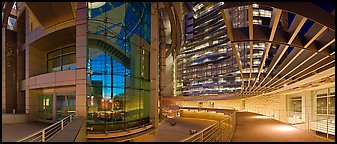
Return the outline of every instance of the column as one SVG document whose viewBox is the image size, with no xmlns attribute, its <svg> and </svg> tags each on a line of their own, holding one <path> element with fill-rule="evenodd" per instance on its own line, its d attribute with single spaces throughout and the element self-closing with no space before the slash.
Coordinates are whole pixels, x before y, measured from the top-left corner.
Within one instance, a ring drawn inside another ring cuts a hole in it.
<svg viewBox="0 0 337 144">
<path fill-rule="evenodd" d="M 288 122 L 287 109 L 286 104 L 287 102 L 286 95 L 280 95 L 279 98 L 279 113 L 280 121 L 286 123 Z"/>
<path fill-rule="evenodd" d="M 86 116 L 86 65 L 87 45 L 87 7 L 86 2 L 78 2 L 77 4 L 77 8 L 76 15 L 77 13 L 76 20 L 76 67 L 77 65 L 76 74 L 76 115 L 79 116 Z"/>
<path fill-rule="evenodd" d="M 159 16 L 157 8 L 158 8 L 158 3 L 152 3 L 151 6 L 151 35 L 150 54 L 150 118 L 154 127 L 157 128 L 158 126 L 158 87 L 159 89 L 158 82 L 158 56 L 159 50 L 158 52 L 159 42 Z"/>
<path fill-rule="evenodd" d="M 26 34 L 25 38 L 26 43 L 24 44 L 25 50 L 25 77 L 23 78 L 27 79 L 25 81 L 26 87 L 28 83 L 29 85 L 29 79 L 28 81 L 29 75 L 29 52 L 29 45 L 27 44 L 29 37 L 28 38 L 30 31 L 30 23 L 29 14 L 29 10 L 26 10 L 25 15 L 26 19 L 25 26 L 25 34 Z M 27 114 L 31 112 L 31 106 L 29 105 L 30 101 L 29 97 L 30 95 L 28 86 L 25 91 L 25 100 L 26 112 Z"/>
<path fill-rule="evenodd" d="M 53 121 L 57 121 L 57 106 L 56 108 L 57 102 L 57 97 L 54 91 L 53 96 L 53 108 L 52 113 L 53 117 Z"/>
<path fill-rule="evenodd" d="M 5 34 L 6 26 L 3 26 L 2 29 L 2 110 L 5 110 L 6 108 L 6 78 L 5 67 L 6 69 L 5 62 L 5 55 L 6 57 L 5 52 Z"/>
<path fill-rule="evenodd" d="M 305 95 L 304 94 L 305 100 L 304 98 L 305 102 L 305 105 L 302 105 L 306 108 L 304 110 L 305 116 L 304 121 L 305 119 L 305 129 L 308 130 L 310 129 L 310 123 L 309 123 L 311 119 L 311 112 L 312 106 L 311 91 L 306 90 L 304 91 Z"/>
</svg>

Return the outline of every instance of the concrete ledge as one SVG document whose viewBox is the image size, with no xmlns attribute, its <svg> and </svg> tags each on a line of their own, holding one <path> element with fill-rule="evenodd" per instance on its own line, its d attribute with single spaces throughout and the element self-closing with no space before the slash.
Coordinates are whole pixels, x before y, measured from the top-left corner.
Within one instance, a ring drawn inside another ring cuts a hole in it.
<svg viewBox="0 0 337 144">
<path fill-rule="evenodd" d="M 29 121 L 29 116 L 26 114 L 14 114 L 16 115 L 10 114 L 2 114 L 2 124 L 6 124 L 21 123 L 25 123 Z"/>
<path fill-rule="evenodd" d="M 120 132 L 118 136 L 116 135 L 112 135 L 115 133 L 103 134 L 94 134 L 88 135 L 88 142 L 122 142 L 129 141 L 133 139 L 144 135 L 149 134 L 155 131 L 156 129 L 151 125 L 148 126 L 144 128 L 139 128 L 130 132 Z"/>
<path fill-rule="evenodd" d="M 141 133 L 148 130 L 153 128 L 153 126 L 151 125 L 149 125 L 142 128 L 139 128 L 128 131 L 118 132 L 113 132 L 105 134 L 106 133 L 92 134 L 94 133 L 88 134 L 87 138 L 90 139 L 112 139 L 117 138 L 126 137 L 139 133 Z"/>
<path fill-rule="evenodd" d="M 81 128 L 83 123 L 85 122 L 85 118 L 83 117 L 78 117 L 68 125 L 61 131 L 59 132 L 53 137 L 49 140 L 47 141 L 50 142 L 75 142 L 75 140 Z"/>
</svg>

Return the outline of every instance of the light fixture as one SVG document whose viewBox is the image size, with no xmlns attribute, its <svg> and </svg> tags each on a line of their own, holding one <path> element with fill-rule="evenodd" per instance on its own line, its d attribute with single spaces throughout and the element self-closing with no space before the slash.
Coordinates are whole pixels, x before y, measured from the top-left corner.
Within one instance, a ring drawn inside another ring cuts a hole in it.
<svg viewBox="0 0 337 144">
<path fill-rule="evenodd" d="M 291 126 L 285 125 L 281 125 L 279 126 L 275 126 L 275 129 L 281 131 L 293 131 L 296 129 Z"/>
<path fill-rule="evenodd" d="M 88 8 L 91 9 L 99 8 L 100 7 L 104 5 L 105 4 L 107 3 L 105 2 L 89 2 L 88 4 Z"/>
<path fill-rule="evenodd" d="M 286 85 L 288 84 L 284 84 L 284 87 L 288 86 Z"/>
<path fill-rule="evenodd" d="M 261 115 L 256 115 L 258 116 L 254 116 L 251 118 L 262 119 L 269 119 L 269 117 Z"/>
</svg>

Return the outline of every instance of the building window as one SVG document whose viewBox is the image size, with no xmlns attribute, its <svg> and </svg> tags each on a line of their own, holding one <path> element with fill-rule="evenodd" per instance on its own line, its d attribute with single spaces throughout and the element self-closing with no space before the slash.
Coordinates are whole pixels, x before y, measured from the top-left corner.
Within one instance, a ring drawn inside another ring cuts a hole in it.
<svg viewBox="0 0 337 144">
<path fill-rule="evenodd" d="M 293 94 L 295 95 L 291 95 L 287 96 L 288 102 L 288 117 L 289 123 L 301 123 L 302 121 L 302 96 L 297 94 Z"/>
<path fill-rule="evenodd" d="M 74 45 L 72 46 L 66 47 L 52 51 L 52 52 L 47 53 L 47 66 L 48 72 L 54 72 L 67 70 L 71 70 L 76 69 L 76 46 Z"/>
<path fill-rule="evenodd" d="M 316 131 L 317 134 L 322 134 L 322 133 L 330 138 L 334 138 L 335 132 L 334 128 L 335 124 L 335 89 L 336 88 L 332 87 L 331 88 L 327 88 L 318 90 L 312 92 L 312 112 L 313 114 L 311 116 L 312 120 L 310 122 L 310 129 Z"/>
</svg>

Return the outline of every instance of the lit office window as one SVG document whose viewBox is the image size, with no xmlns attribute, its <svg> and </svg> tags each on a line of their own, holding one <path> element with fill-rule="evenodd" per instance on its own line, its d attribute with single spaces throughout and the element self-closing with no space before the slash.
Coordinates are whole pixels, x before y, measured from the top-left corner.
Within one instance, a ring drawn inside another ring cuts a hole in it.
<svg viewBox="0 0 337 144">
<path fill-rule="evenodd" d="M 74 46 L 69 46 L 71 47 L 67 47 L 55 50 L 51 52 L 47 53 L 47 64 L 48 72 L 54 72 L 66 70 L 71 70 L 76 69 L 76 47 Z"/>
</svg>

